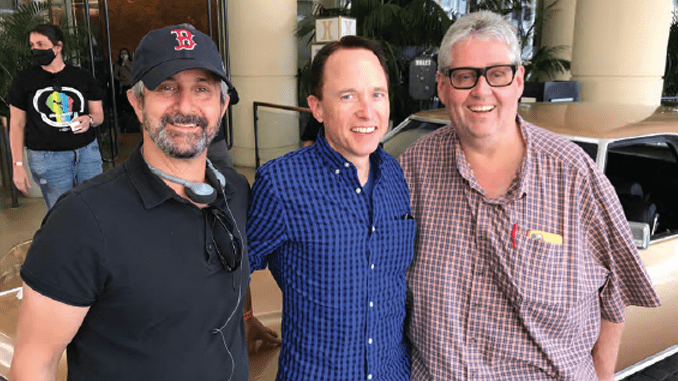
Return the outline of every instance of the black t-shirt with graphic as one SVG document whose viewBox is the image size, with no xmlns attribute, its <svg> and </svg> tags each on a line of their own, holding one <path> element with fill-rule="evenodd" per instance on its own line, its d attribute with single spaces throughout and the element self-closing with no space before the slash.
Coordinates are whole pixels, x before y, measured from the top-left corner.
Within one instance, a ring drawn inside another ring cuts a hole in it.
<svg viewBox="0 0 678 381">
<path fill-rule="evenodd" d="M 26 112 L 25 143 L 26 147 L 33 150 L 54 151 L 72 150 L 86 146 L 96 138 L 95 128 L 90 128 L 87 132 L 80 134 L 74 134 L 69 126 L 75 118 L 89 113 L 87 101 L 102 100 L 103 91 L 97 81 L 85 70 L 68 65 L 64 69 L 57 73 L 53 73 L 43 70 L 41 66 L 35 66 L 18 73 L 14 79 L 8 95 L 8 103 Z"/>
</svg>

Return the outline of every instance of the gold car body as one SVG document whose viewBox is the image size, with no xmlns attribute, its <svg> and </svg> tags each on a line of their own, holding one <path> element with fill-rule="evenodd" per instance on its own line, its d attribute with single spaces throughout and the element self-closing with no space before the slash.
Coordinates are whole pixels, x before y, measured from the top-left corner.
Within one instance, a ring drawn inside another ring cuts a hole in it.
<svg viewBox="0 0 678 381">
<path fill-rule="evenodd" d="M 650 240 L 649 248 L 639 251 L 663 305 L 658 308 L 647 308 L 629 307 L 618 360 L 616 379 L 620 379 L 678 352 L 678 330 L 676 326 L 678 319 L 678 229 L 675 234 L 669 234 Z M 605 170 L 607 147 L 621 141 L 654 136 L 674 136 L 678 147 L 678 110 L 664 107 L 621 105 L 596 105 L 583 103 L 543 104 L 520 104 L 519 112 L 525 120 L 566 136 L 573 140 L 583 141 L 596 144 L 599 148 L 595 159 L 601 170 Z M 7 375 L 13 352 L 13 343 L 20 306 L 20 280 L 18 270 L 29 243 L 24 243 L 16 247 L 1 259 L 0 266 L 0 380 Z M 421 122 L 442 126 L 450 122 L 445 109 L 417 112 L 383 138 L 386 150 L 397 156 L 426 132 L 415 130 L 402 132 L 398 129 L 406 123 Z M 64 355 L 59 365 L 58 380 L 66 380 L 66 363 Z M 676 171 L 666 175 L 678 177 L 678 162 Z"/>
</svg>

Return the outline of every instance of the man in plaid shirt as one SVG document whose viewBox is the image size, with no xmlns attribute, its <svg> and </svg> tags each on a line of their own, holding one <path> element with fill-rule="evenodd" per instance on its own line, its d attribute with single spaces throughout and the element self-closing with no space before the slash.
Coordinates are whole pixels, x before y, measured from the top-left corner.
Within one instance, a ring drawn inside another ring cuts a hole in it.
<svg viewBox="0 0 678 381">
<path fill-rule="evenodd" d="M 413 263 L 408 270 L 408 305 L 410 312 L 407 328 L 412 354 L 412 380 L 613 380 L 615 366 L 626 305 L 659 306 L 659 301 L 635 248 L 632 236 L 613 187 L 592 161 L 579 147 L 563 138 L 526 122 L 516 113 L 524 82 L 524 69 L 520 61 L 520 49 L 513 26 L 492 12 L 476 12 L 461 18 L 448 31 L 441 44 L 437 76 L 439 97 L 445 105 L 452 123 L 424 137 L 404 153 L 400 159 L 411 193 L 411 202 L 418 229 Z"/>
</svg>

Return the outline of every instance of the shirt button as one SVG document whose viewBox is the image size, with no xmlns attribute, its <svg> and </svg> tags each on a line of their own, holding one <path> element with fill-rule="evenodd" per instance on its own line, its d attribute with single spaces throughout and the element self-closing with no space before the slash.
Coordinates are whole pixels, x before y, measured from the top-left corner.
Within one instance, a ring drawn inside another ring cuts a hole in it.
<svg viewBox="0 0 678 381">
<path fill-rule="evenodd" d="M 372 232 L 376 231 L 376 227 L 372 226 L 371 231 L 372 229 Z"/>
<path fill-rule="evenodd" d="M 346 162 L 345 161 L 344 165 L 346 168 L 350 167 L 350 163 Z"/>
<path fill-rule="evenodd" d="M 367 380 L 371 380 L 373 378 L 372 374 L 368 374 L 367 379 Z"/>
<path fill-rule="evenodd" d="M 357 194 L 360 194 L 361 192 L 361 188 L 356 188 L 355 190 Z"/>
<path fill-rule="evenodd" d="M 369 338 L 368 340 L 368 344 L 372 344 L 373 342 L 372 338 Z"/>
<path fill-rule="evenodd" d="M 339 175 L 341 171 L 339 169 L 335 169 L 334 173 L 338 175 L 338 173 Z"/>
<path fill-rule="evenodd" d="M 212 250 L 213 248 L 213 246 L 210 242 L 208 245 L 207 243 L 207 248 L 208 250 Z"/>
<path fill-rule="evenodd" d="M 370 300 L 369 307 L 373 307 L 374 305 L 375 304 L 371 301 Z"/>
<path fill-rule="evenodd" d="M 486 237 L 485 235 L 481 235 L 480 238 L 481 241 L 483 241 L 487 238 Z"/>
<path fill-rule="evenodd" d="M 470 341 L 472 343 L 476 343 L 476 339 L 475 338 L 471 338 Z"/>
<path fill-rule="evenodd" d="M 475 303 L 474 302 L 473 307 L 477 309 L 478 307 L 479 309 L 480 305 L 479 303 Z"/>
<path fill-rule="evenodd" d="M 374 270 L 375 266 L 374 264 L 371 264 L 370 269 L 373 270 Z"/>
</svg>

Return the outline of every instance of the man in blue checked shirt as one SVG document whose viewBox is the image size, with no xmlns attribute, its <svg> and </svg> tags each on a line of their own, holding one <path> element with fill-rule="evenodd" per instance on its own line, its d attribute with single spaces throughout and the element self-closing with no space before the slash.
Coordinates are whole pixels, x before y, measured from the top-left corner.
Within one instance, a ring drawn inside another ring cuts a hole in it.
<svg viewBox="0 0 678 381">
<path fill-rule="evenodd" d="M 354 36 L 347 36 L 320 49 L 312 64 L 312 94 L 307 98 L 314 117 L 324 124 L 315 144 L 268 162 L 258 170 L 252 192 L 247 229 L 249 257 L 252 271 L 269 267 L 283 294 L 282 343 L 277 380 L 409 380 L 410 370 L 409 349 L 403 334 L 406 292 L 405 271 L 412 259 L 415 227 L 409 203 L 409 196 L 400 165 L 378 146 L 387 129 L 389 114 L 387 70 L 380 48 L 373 42 Z"/>
</svg>

